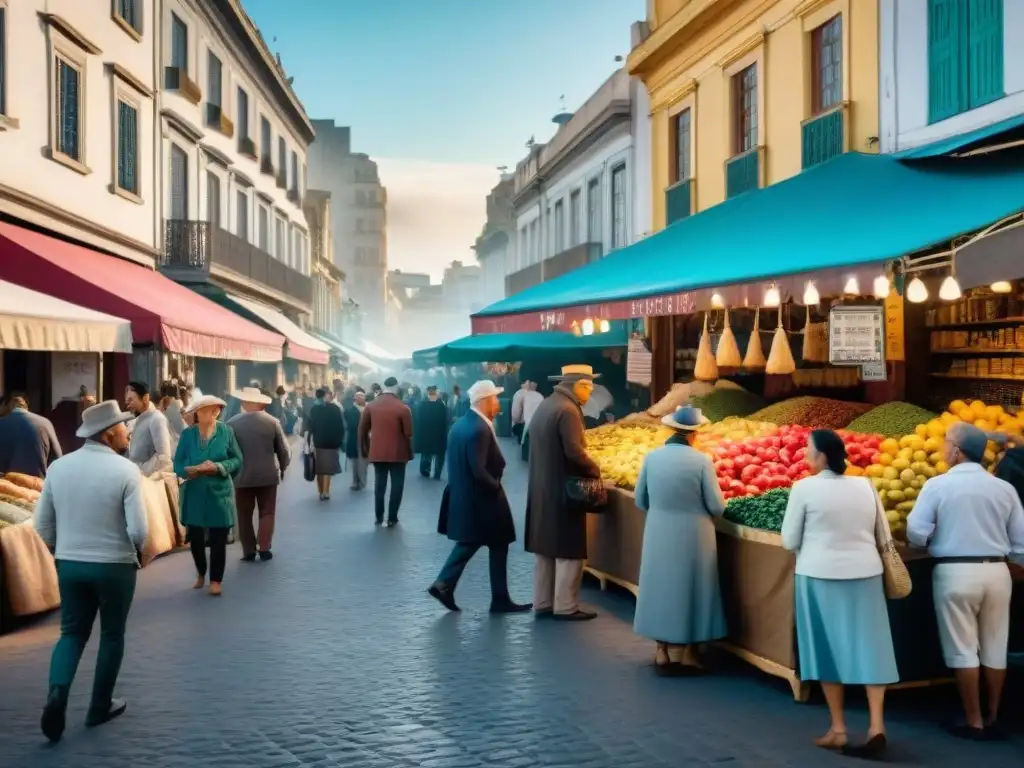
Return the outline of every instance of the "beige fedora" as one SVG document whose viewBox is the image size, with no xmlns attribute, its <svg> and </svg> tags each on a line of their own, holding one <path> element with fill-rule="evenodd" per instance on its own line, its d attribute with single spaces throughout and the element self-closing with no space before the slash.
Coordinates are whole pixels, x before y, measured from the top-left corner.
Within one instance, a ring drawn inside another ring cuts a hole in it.
<svg viewBox="0 0 1024 768">
<path fill-rule="evenodd" d="M 593 380 L 601 377 L 601 374 L 595 374 L 592 367 L 593 366 L 580 364 L 562 366 L 560 375 L 548 376 L 549 381 L 561 381 L 574 382 L 582 379 Z"/>
<path fill-rule="evenodd" d="M 233 393 L 233 396 L 242 402 L 267 405 L 272 402 L 273 399 L 263 394 L 259 388 L 255 387 L 245 387 Z"/>
</svg>

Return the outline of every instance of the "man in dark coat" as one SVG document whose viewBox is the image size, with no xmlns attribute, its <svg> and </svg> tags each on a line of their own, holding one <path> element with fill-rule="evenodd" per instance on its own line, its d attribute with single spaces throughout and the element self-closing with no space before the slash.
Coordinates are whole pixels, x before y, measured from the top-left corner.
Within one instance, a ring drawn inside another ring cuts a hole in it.
<svg viewBox="0 0 1024 768">
<path fill-rule="evenodd" d="M 0 419 L 0 473 L 13 472 L 44 478 L 48 467 L 55 460 L 62 457 L 62 450 L 52 423 L 44 417 L 30 412 L 27 399 L 23 394 L 14 394 L 8 401 L 9 413 Z"/>
<path fill-rule="evenodd" d="M 586 403 L 596 377 L 589 365 L 571 365 L 562 367 L 562 375 L 550 378 L 559 382 L 551 395 L 539 405 L 527 428 L 530 434 L 529 475 L 525 530 L 525 549 L 536 555 L 534 586 L 534 603 L 538 615 L 554 615 L 556 619 L 576 621 L 594 619 L 596 613 L 579 609 L 579 593 L 584 561 L 587 557 L 586 512 L 568 507 L 565 492 L 567 478 L 600 478 L 600 469 L 585 451 L 582 405 Z"/>
<path fill-rule="evenodd" d="M 415 410 L 416 416 L 414 425 L 415 449 L 420 455 L 420 474 L 424 477 L 430 477 L 432 466 L 434 479 L 439 481 L 444 464 L 449 425 L 448 410 L 444 403 L 440 401 L 436 385 L 427 388 L 427 399 L 419 403 Z"/>
<path fill-rule="evenodd" d="M 476 383 L 469 391 L 471 410 L 454 425 L 448 436 L 449 482 L 443 496 L 438 531 L 457 543 L 428 593 L 452 611 L 460 610 L 454 599 L 454 592 L 465 567 L 480 548 L 486 546 L 489 552 L 489 567 L 492 598 L 490 610 L 494 613 L 516 613 L 530 610 L 532 606 L 514 603 L 509 595 L 507 581 L 508 547 L 516 538 L 510 507 L 501 482 L 505 463 L 496 439 L 493 422 L 500 410 L 497 397 L 504 390 L 485 380 Z"/>
</svg>

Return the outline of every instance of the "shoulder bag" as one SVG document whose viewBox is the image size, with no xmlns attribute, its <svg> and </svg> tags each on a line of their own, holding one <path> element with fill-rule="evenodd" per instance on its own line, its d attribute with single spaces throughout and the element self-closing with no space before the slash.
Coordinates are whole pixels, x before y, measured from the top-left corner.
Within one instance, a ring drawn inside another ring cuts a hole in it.
<svg viewBox="0 0 1024 768">
<path fill-rule="evenodd" d="M 316 462 L 315 453 L 313 448 L 307 440 L 304 444 L 303 466 L 304 474 L 304 479 L 308 482 L 312 482 L 316 476 Z"/>
<path fill-rule="evenodd" d="M 579 512 L 600 513 L 608 501 L 607 490 L 602 479 L 594 478 L 568 477 L 565 482 L 565 496 L 569 509 Z"/>
<path fill-rule="evenodd" d="M 874 498 L 876 511 L 875 524 L 875 538 L 883 569 L 883 579 L 885 595 L 889 599 L 904 599 L 912 592 L 912 584 L 909 572 L 898 551 L 892 538 L 884 516 L 885 512 L 877 493 L 871 481 L 865 478 L 870 488 Z"/>
</svg>

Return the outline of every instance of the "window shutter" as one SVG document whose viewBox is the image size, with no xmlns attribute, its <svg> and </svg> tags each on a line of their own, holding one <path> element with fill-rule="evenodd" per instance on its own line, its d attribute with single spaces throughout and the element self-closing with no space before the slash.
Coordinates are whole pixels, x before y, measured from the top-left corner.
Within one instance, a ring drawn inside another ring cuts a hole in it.
<svg viewBox="0 0 1024 768">
<path fill-rule="evenodd" d="M 136 110 L 128 104 L 118 101 L 119 114 L 118 159 L 119 178 L 118 182 L 121 189 L 138 194 L 136 161 L 137 157 L 137 138 L 138 134 Z"/>
<path fill-rule="evenodd" d="M 186 153 L 177 146 L 172 146 L 171 151 L 171 219 L 184 220 L 188 219 L 187 174 L 187 165 L 188 161 Z"/>
<path fill-rule="evenodd" d="M 928 67 L 929 89 L 929 122 L 936 122 L 960 113 L 967 108 L 967 20 L 966 16 L 967 4 L 962 0 L 929 0 L 928 13 Z"/>
<path fill-rule="evenodd" d="M 1005 0 L 969 0 L 968 5 L 969 27 L 969 107 L 975 108 L 1003 97 L 1004 89 L 1003 6 Z"/>
</svg>

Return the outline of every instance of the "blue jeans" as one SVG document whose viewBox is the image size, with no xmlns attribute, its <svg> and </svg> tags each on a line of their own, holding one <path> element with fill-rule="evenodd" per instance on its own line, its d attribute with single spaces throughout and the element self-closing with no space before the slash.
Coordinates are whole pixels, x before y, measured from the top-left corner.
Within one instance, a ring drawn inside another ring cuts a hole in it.
<svg viewBox="0 0 1024 768">
<path fill-rule="evenodd" d="M 489 570 L 492 599 L 492 604 L 503 604 L 511 601 L 508 590 L 507 573 L 508 544 L 488 546 L 489 556 Z M 454 591 L 468 563 L 481 547 L 486 545 L 466 543 L 456 543 L 436 580 Z"/>
</svg>

